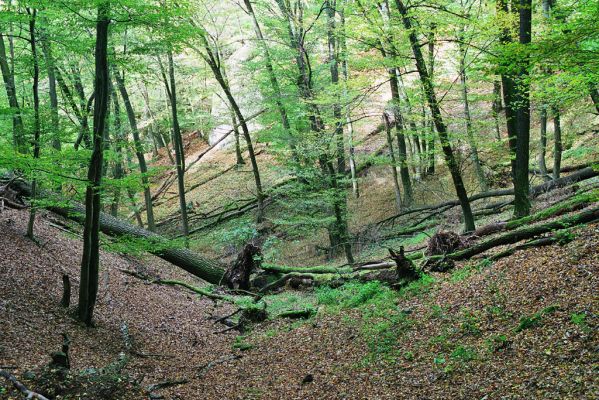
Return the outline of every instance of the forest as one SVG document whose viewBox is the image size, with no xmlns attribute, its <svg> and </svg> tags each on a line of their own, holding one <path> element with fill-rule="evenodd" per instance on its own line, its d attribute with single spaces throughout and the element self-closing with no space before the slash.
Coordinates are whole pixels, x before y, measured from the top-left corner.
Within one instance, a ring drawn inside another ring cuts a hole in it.
<svg viewBox="0 0 599 400">
<path fill-rule="evenodd" d="M 0 399 L 72 399 L 593 399 L 598 395 L 599 287 L 599 0 L 40 0 L 0 0 Z"/>
</svg>

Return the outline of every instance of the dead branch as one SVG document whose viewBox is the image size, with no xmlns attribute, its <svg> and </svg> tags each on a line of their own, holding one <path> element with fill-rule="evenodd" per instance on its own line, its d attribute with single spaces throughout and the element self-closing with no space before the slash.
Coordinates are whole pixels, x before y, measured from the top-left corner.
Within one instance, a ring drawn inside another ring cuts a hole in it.
<svg viewBox="0 0 599 400">
<path fill-rule="evenodd" d="M 27 399 L 48 400 L 48 398 L 38 393 L 34 392 L 30 390 L 19 381 L 18 381 L 16 377 L 8 372 L 0 369 L 0 375 L 12 383 L 14 387 L 25 395 Z"/>
</svg>

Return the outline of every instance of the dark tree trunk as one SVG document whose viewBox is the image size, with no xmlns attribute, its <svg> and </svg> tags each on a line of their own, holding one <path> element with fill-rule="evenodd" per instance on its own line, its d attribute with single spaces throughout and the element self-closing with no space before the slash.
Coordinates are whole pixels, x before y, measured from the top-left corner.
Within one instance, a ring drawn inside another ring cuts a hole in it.
<svg viewBox="0 0 599 400">
<path fill-rule="evenodd" d="M 413 29 L 413 24 L 411 19 L 408 15 L 408 11 L 401 0 L 396 0 L 396 4 L 401 15 L 403 24 L 407 32 L 409 32 L 409 39 L 416 62 L 416 66 L 420 76 L 424 91 L 431 113 L 432 118 L 439 136 L 446 163 L 451 174 L 457 195 L 460 202 L 464 218 L 465 228 L 467 232 L 475 230 L 475 222 L 466 190 L 449 140 L 447 127 L 444 122 L 431 79 L 415 32 Z"/>
<path fill-rule="evenodd" d="M 264 196 L 260 174 L 250 133 L 249 128 L 238 104 L 232 94 L 229 86 L 221 71 L 219 58 L 211 48 L 206 38 L 202 37 L 204 48 L 207 53 L 201 55 L 210 67 L 216 79 L 227 98 L 241 126 L 243 135 L 246 142 L 248 153 L 252 167 L 257 194 L 258 205 L 258 209 L 256 218 L 257 222 L 262 222 L 264 215 Z"/>
<path fill-rule="evenodd" d="M 143 146 L 137 124 L 135 113 L 131 104 L 127 89 L 125 85 L 124 78 L 113 64 L 112 70 L 117 86 L 124 104 L 129 123 L 133 137 L 136 156 L 138 161 L 141 174 L 141 179 L 143 187 L 144 199 L 145 204 L 148 229 L 151 231 L 155 231 L 155 224 L 149 179 L 147 174 L 148 172 L 147 166 L 144 154 Z"/>
<path fill-rule="evenodd" d="M 516 168 L 515 162 L 517 129 L 516 102 L 516 83 L 510 65 L 501 64 L 501 85 L 503 89 L 503 97 L 505 108 L 506 123 L 508 138 L 508 144 L 510 152 L 512 169 L 512 176 Z M 502 45 L 506 45 L 512 42 L 509 26 L 502 30 L 499 38 Z M 510 12 L 507 0 L 498 0 L 496 4 L 498 14 L 503 13 L 507 14 Z"/>
<path fill-rule="evenodd" d="M 528 79 L 530 62 L 529 56 L 525 54 L 520 61 L 518 68 L 518 83 L 516 92 L 517 110 L 516 108 L 517 130 L 515 153 L 514 190 L 515 190 L 514 211 L 514 215 L 517 217 L 527 216 L 530 212 L 531 204 L 529 198 L 529 153 L 530 131 L 530 83 Z M 520 26 L 519 33 L 519 40 L 520 44 L 528 47 L 531 41 L 532 15 L 532 0 L 520 0 L 519 7 Z"/>
<path fill-rule="evenodd" d="M 55 61 L 53 57 L 51 45 L 47 37 L 43 37 L 41 42 L 42 48 L 46 62 L 49 87 L 49 93 L 51 114 L 52 130 L 53 128 L 52 137 L 52 145 L 54 149 L 59 150 L 61 149 L 59 118 L 58 107 L 58 100 L 56 84 Z"/>
<path fill-rule="evenodd" d="M 10 108 L 13 114 L 13 140 L 15 148 L 21 153 L 25 153 L 27 150 L 23 124 L 18 99 L 17 97 L 14 76 L 14 71 L 10 68 L 7 57 L 3 34 L 0 31 L 0 67 Z"/>
<path fill-rule="evenodd" d="M 563 148 L 562 139 L 561 125 L 560 114 L 559 108 L 553 106 L 552 111 L 554 118 L 554 140 L 553 163 L 553 180 L 559 179 L 560 175 L 562 152 Z"/>
<path fill-rule="evenodd" d="M 540 173 L 544 180 L 548 175 L 545 157 L 546 157 L 547 137 L 547 109 L 543 104 L 540 111 L 540 133 L 539 152 L 539 156 L 538 161 Z"/>
<path fill-rule="evenodd" d="M 103 154 L 104 146 L 103 142 L 110 95 L 109 90 L 109 74 L 107 52 L 109 22 L 109 2 L 105 0 L 98 5 L 97 26 L 95 53 L 95 95 L 93 141 L 93 146 L 88 175 L 88 186 L 86 192 L 85 220 L 83 238 L 83 254 L 81 266 L 78 312 L 79 319 L 87 325 L 91 325 L 98 288 L 99 256 L 99 242 L 101 199 L 100 187 L 102 178 Z"/>
<path fill-rule="evenodd" d="M 501 93 L 501 81 L 494 80 L 493 85 L 493 94 L 492 113 L 495 123 L 495 128 L 496 138 L 498 141 L 501 140 L 501 136 L 500 121 L 499 115 L 503 108 L 502 106 Z"/>
<path fill-rule="evenodd" d="M 173 132 L 173 146 L 175 150 L 175 156 L 177 176 L 182 228 L 182 232 L 187 241 L 189 232 L 187 206 L 185 196 L 185 186 L 184 182 L 185 166 L 185 157 L 182 137 L 178 120 L 177 104 L 176 85 L 172 52 L 170 49 L 168 55 L 168 62 L 169 84 L 167 87 L 170 100 Z"/>
<path fill-rule="evenodd" d="M 397 212 L 401 212 L 402 208 L 401 192 L 398 180 L 397 167 L 393 146 L 393 141 L 391 135 L 392 124 L 388 115 L 385 112 L 383 115 L 387 137 L 387 143 L 389 148 L 389 152 L 391 161 L 391 167 L 395 196 Z"/>
<path fill-rule="evenodd" d="M 124 160 L 122 147 L 123 143 L 123 132 L 122 127 L 120 106 L 117 94 L 113 87 L 111 87 L 111 98 L 113 107 L 114 135 L 113 145 L 116 156 L 113 166 L 113 175 L 114 179 L 119 180 L 124 177 L 124 171 L 123 164 Z M 120 186 L 117 186 L 114 191 L 113 200 L 111 204 L 111 214 L 114 218 L 118 217 L 118 212 L 121 194 Z"/>
<path fill-rule="evenodd" d="M 327 0 L 325 4 L 327 19 L 328 57 L 328 61 L 330 68 L 331 81 L 335 95 L 335 101 L 333 105 L 333 114 L 335 125 L 335 136 L 337 148 L 337 172 L 340 174 L 345 174 L 346 168 L 344 138 L 344 134 L 341 109 L 339 102 L 338 86 L 339 80 L 339 70 L 338 53 L 336 35 L 336 22 L 335 18 L 336 10 L 336 0 L 331 1 Z"/>
<path fill-rule="evenodd" d="M 36 20 L 37 10 L 28 8 L 27 11 L 30 16 L 29 24 L 30 42 L 33 61 L 33 70 L 34 72 L 32 89 L 34 108 L 33 145 L 33 156 L 36 160 L 40 155 L 40 113 L 39 86 L 39 62 L 37 50 L 36 27 Z M 35 203 L 36 197 L 36 190 L 37 182 L 35 178 L 32 181 L 32 203 L 30 209 L 30 215 L 27 228 L 27 237 L 33 240 L 34 238 L 34 227 L 36 212 L 36 207 Z"/>
<path fill-rule="evenodd" d="M 459 38 L 458 44 L 459 50 L 460 77 L 462 86 L 462 98 L 464 106 L 464 114 L 467 137 L 471 151 L 471 158 L 476 177 L 477 177 L 482 192 L 489 190 L 486 180 L 479 158 L 478 147 L 474 135 L 468 95 L 468 89 L 466 67 L 467 50 L 464 43 L 464 36 L 462 32 Z"/>
</svg>

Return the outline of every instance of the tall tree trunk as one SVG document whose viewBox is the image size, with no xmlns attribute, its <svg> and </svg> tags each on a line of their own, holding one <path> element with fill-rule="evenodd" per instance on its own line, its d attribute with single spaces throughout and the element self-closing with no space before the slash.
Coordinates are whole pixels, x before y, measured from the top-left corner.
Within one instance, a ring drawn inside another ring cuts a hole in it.
<svg viewBox="0 0 599 400">
<path fill-rule="evenodd" d="M 427 175 L 433 175 L 435 172 L 435 128 L 434 123 L 431 119 L 430 124 L 430 131 L 431 135 L 427 145 L 428 155 L 428 160 Z M 429 69 L 428 71 L 431 82 L 434 80 L 434 57 L 435 35 L 435 31 L 436 27 L 435 24 L 432 24 L 429 31 L 427 36 L 428 44 L 428 59 Z M 426 121 L 426 113 L 424 113 L 423 120 Z"/>
<path fill-rule="evenodd" d="M 345 174 L 346 170 L 344 136 L 341 108 L 339 101 L 340 99 L 338 90 L 339 76 L 339 70 L 338 53 L 336 35 L 336 0 L 327 0 L 325 4 L 327 19 L 328 57 L 330 73 L 335 99 L 333 106 L 333 115 L 335 127 L 335 131 L 337 158 L 337 172 L 340 174 Z"/>
<path fill-rule="evenodd" d="M 143 188 L 144 198 L 148 228 L 151 232 L 155 230 L 155 224 L 151 194 L 150 189 L 150 185 L 147 173 L 148 171 L 143 148 L 134 110 L 131 104 L 127 89 L 126 88 L 124 78 L 113 64 L 112 70 L 116 83 L 125 107 L 134 142 L 135 153 L 138 160 Z"/>
<path fill-rule="evenodd" d="M 353 123 L 351 117 L 351 110 L 349 104 L 346 107 L 345 115 L 347 130 L 347 135 L 349 154 L 350 177 L 352 184 L 352 190 L 354 197 L 359 198 L 359 189 L 356 174 L 355 149 L 354 144 L 354 132 Z M 346 39 L 345 22 L 345 8 L 347 4 L 347 0 L 343 0 L 343 5 L 339 11 L 341 28 L 340 39 L 339 37 L 340 43 L 342 70 L 344 88 L 343 93 L 345 98 L 348 99 L 348 82 L 349 78 L 348 57 L 348 52 Z"/>
<path fill-rule="evenodd" d="M 391 102 L 398 149 L 398 161 L 404 194 L 404 198 L 403 205 L 409 208 L 413 201 L 413 194 L 410 176 L 407 161 L 407 153 L 405 136 L 403 132 L 404 122 L 400 106 L 401 102 L 399 88 L 398 79 L 395 68 L 388 69 L 390 90 L 391 92 Z M 389 56 L 383 48 L 381 48 L 383 57 L 387 58 Z"/>
<path fill-rule="evenodd" d="M 33 135 L 34 139 L 33 144 L 33 155 L 34 159 L 38 159 L 40 155 L 40 111 L 39 88 L 39 62 L 37 50 L 36 27 L 36 20 L 37 10 L 28 8 L 26 12 L 30 15 L 29 23 L 30 43 L 33 62 L 33 69 L 34 73 L 32 90 L 34 106 L 34 120 Z M 35 203 L 36 197 L 36 190 L 37 182 L 35 178 L 37 171 L 33 171 L 34 178 L 32 181 L 32 203 L 30 209 L 30 214 L 27 229 L 27 237 L 33 240 L 34 238 L 34 225 L 36 213 L 36 207 Z"/>
<path fill-rule="evenodd" d="M 395 157 L 393 146 L 393 142 L 391 134 L 392 124 L 389 117 L 387 113 L 383 113 L 383 118 L 385 126 L 387 138 L 387 143 L 389 148 L 389 152 L 391 161 L 391 166 L 392 174 L 395 196 L 395 201 L 397 210 L 399 213 L 402 209 L 401 191 L 398 180 L 397 167 L 397 163 Z"/>
<path fill-rule="evenodd" d="M 27 150 L 23 124 L 20 108 L 17 96 L 14 75 L 14 71 L 10 68 L 7 57 L 3 34 L 0 31 L 0 70 L 1 70 L 9 105 L 13 114 L 13 141 L 16 150 L 24 154 Z"/>
<path fill-rule="evenodd" d="M 56 84 L 55 61 L 52 52 L 51 44 L 48 38 L 42 35 L 41 45 L 46 63 L 49 87 L 49 92 L 51 115 L 51 119 L 53 132 L 52 137 L 52 145 L 54 149 L 59 150 L 61 149 L 59 118 L 58 107 L 58 98 Z"/>
<path fill-rule="evenodd" d="M 203 42 L 206 53 L 201 55 L 210 67 L 216 79 L 227 98 L 234 112 L 238 119 L 241 126 L 243 135 L 245 139 L 256 186 L 258 207 L 256 219 L 259 223 L 263 221 L 264 215 L 264 197 L 260 174 L 250 133 L 249 128 L 238 104 L 232 94 L 229 86 L 220 68 L 219 60 L 209 44 L 206 38 L 202 37 Z"/>
<path fill-rule="evenodd" d="M 553 106 L 552 111 L 554 118 L 554 133 L 553 170 L 553 179 L 555 180 L 559 179 L 560 175 L 562 152 L 563 148 L 562 139 L 561 125 L 560 114 L 559 108 Z"/>
<path fill-rule="evenodd" d="M 497 80 L 494 80 L 493 85 L 493 94 L 492 113 L 495 123 L 495 130 L 496 138 L 499 142 L 501 140 L 501 136 L 500 121 L 499 115 L 502 110 L 501 91 L 501 81 Z"/>
<path fill-rule="evenodd" d="M 94 100 L 95 100 L 95 93 L 93 93 L 87 100 L 81 78 L 81 74 L 79 69 L 76 65 L 72 64 L 71 69 L 72 78 L 76 93 L 78 94 L 80 104 L 79 108 L 81 111 L 81 122 L 79 135 L 74 144 L 75 151 L 77 150 L 81 144 L 83 142 L 87 148 L 91 147 L 90 133 L 88 117 Z"/>
<path fill-rule="evenodd" d="M 471 158 L 475 174 L 479 183 L 480 189 L 484 192 L 488 190 L 487 182 L 480 162 L 477 145 L 472 126 L 472 121 L 469 102 L 466 67 L 466 62 L 467 50 L 464 44 L 464 36 L 462 31 L 459 38 L 458 44 L 460 56 L 459 55 L 460 77 L 462 89 L 462 98 L 464 106 L 464 114 L 467 136 L 471 152 Z"/>
<path fill-rule="evenodd" d="M 238 122 L 235 114 L 231 109 L 231 122 L 233 127 L 234 133 L 235 146 L 236 158 L 236 165 L 240 166 L 245 164 L 242 154 L 240 142 L 240 134 Z"/>
<path fill-rule="evenodd" d="M 187 243 L 189 232 L 189 227 L 187 209 L 187 205 L 185 197 L 185 186 L 184 182 L 185 166 L 185 157 L 182 137 L 178 120 L 177 104 L 176 85 L 172 50 L 168 51 L 168 65 L 169 83 L 167 86 L 168 94 L 170 99 L 173 135 L 173 145 L 175 152 L 175 156 L 179 197 L 180 208 L 182 227 L 182 231 Z"/>
<path fill-rule="evenodd" d="M 116 156 L 113 165 L 113 178 L 120 181 L 124 176 L 123 160 L 124 161 L 122 146 L 123 142 L 123 131 L 122 127 L 120 106 L 117 94 L 113 87 L 111 87 L 111 97 L 113 108 L 114 133 L 113 148 Z M 121 194 L 121 190 L 119 186 L 116 186 L 114 192 L 110 208 L 112 217 L 118 217 L 118 212 Z"/>
<path fill-rule="evenodd" d="M 287 111 L 283 103 L 283 98 L 279 82 L 273 68 L 272 60 L 269 49 L 264 38 L 262 31 L 250 0 L 243 0 L 247 10 L 252 19 L 255 34 L 264 56 L 266 69 L 268 74 L 271 87 L 275 100 L 275 104 L 280 115 L 282 125 L 284 130 L 288 137 L 292 154 L 296 162 L 299 162 L 299 156 L 296 149 L 295 140 L 290 124 Z"/>
<path fill-rule="evenodd" d="M 529 71 L 530 59 L 528 55 L 524 53 L 518 67 L 518 84 L 516 88 L 516 94 L 517 107 L 516 111 L 517 127 L 516 150 L 515 154 L 514 189 L 515 193 L 514 197 L 514 213 L 515 217 L 523 217 L 530 213 L 531 204 L 529 198 L 529 153 L 530 131 L 530 92 Z M 520 21 L 519 36 L 519 43 L 527 48 L 531 41 L 532 17 L 532 0 L 520 0 L 519 7 L 519 17 Z"/>
<path fill-rule="evenodd" d="M 87 325 L 91 325 L 97 295 L 99 266 L 99 238 L 101 203 L 100 187 L 102 178 L 103 154 L 103 142 L 110 95 L 109 90 L 109 73 L 107 53 L 109 18 L 109 0 L 104 0 L 98 6 L 97 27 L 95 53 L 95 96 L 93 136 L 93 147 L 88 174 L 88 184 L 86 192 L 86 201 L 84 231 L 83 236 L 83 253 L 81 267 L 78 312 L 79 319 Z"/>
<path fill-rule="evenodd" d="M 516 92 L 517 86 L 513 74 L 510 70 L 510 66 L 500 63 L 502 68 L 501 77 L 501 84 L 503 91 L 503 97 L 505 108 L 506 123 L 508 138 L 508 146 L 510 151 L 510 155 L 512 170 L 512 178 L 516 169 L 515 157 L 516 153 L 517 121 L 516 108 Z M 512 42 L 510 27 L 505 27 L 501 32 L 499 40 L 502 45 L 507 45 Z M 497 10 L 497 14 L 509 14 L 510 10 L 508 4 L 508 0 L 497 0 L 496 6 Z"/>
<path fill-rule="evenodd" d="M 540 111 L 540 130 L 539 153 L 538 162 L 539 166 L 539 170 L 541 175 L 543 179 L 546 179 L 548 175 L 545 157 L 546 157 L 547 137 L 547 109 L 545 105 L 542 105 Z"/>
<path fill-rule="evenodd" d="M 396 4 L 401 16 L 404 27 L 409 34 L 409 39 L 415 59 L 417 68 L 436 129 L 438 133 L 447 166 L 451 174 L 455 188 L 457 196 L 460 202 L 464 218 L 466 232 L 475 231 L 475 222 L 466 190 L 449 140 L 447 127 L 444 122 L 431 79 L 415 32 L 413 28 L 412 20 L 408 15 L 408 10 L 401 0 L 395 0 Z"/>
</svg>

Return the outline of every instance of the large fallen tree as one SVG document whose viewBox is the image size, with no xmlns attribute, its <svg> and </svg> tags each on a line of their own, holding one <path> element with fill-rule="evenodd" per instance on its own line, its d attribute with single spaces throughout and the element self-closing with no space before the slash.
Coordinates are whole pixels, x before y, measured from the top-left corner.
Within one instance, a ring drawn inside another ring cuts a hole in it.
<svg viewBox="0 0 599 400">
<path fill-rule="evenodd" d="M 225 272 L 225 267 L 217 262 L 184 248 L 171 248 L 169 240 L 157 234 L 133 225 L 104 213 L 100 213 L 100 229 L 104 234 L 117 237 L 129 237 L 148 240 L 149 244 L 147 247 L 149 252 L 165 260 L 210 283 L 220 284 Z M 67 203 L 61 202 L 54 203 L 45 207 L 52 212 L 83 224 L 85 213 L 85 207 L 81 204 L 74 202 Z M 17 189 L 19 193 L 26 197 L 31 196 L 31 188 L 26 182 L 18 180 L 12 183 L 13 187 Z"/>
</svg>

